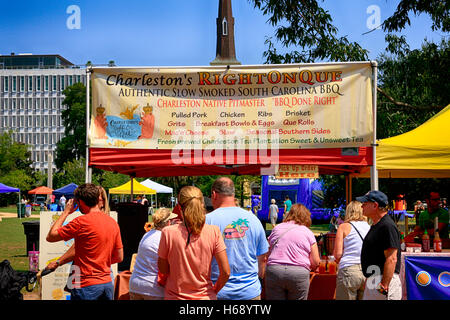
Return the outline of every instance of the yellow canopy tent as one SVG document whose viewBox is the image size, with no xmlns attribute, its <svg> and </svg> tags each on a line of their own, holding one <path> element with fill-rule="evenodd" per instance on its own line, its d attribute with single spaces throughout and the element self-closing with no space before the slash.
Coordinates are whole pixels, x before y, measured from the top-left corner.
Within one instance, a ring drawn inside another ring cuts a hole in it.
<svg viewBox="0 0 450 320">
<path fill-rule="evenodd" d="M 410 131 L 400 135 L 384 139 L 378 141 L 378 146 L 376 152 L 376 163 L 379 178 L 450 178 L 450 105 L 449 105 L 420 126 Z M 369 177 L 369 171 L 361 174 L 353 174 L 352 177 Z"/>
<path fill-rule="evenodd" d="M 133 177 L 133 179 L 122 185 L 114 188 L 109 189 L 109 193 L 112 194 L 156 194 L 156 191 L 141 184 L 136 180 Z M 131 188 L 131 183 L 133 183 L 133 185 Z"/>
</svg>

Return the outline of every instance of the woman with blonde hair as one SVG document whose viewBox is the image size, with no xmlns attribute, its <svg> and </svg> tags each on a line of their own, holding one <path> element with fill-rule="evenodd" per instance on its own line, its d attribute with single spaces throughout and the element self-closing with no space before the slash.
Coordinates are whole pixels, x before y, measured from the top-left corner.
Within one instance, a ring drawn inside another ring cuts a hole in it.
<svg viewBox="0 0 450 320">
<path fill-rule="evenodd" d="M 205 224 L 205 216 L 206 212 L 202 192 L 194 186 L 186 186 L 181 189 L 177 199 L 181 209 L 183 222 L 163 229 L 158 252 L 158 266 L 161 273 L 168 276 L 165 288 L 165 300 L 186 299 L 216 299 L 217 294 L 227 281 L 230 274 L 230 270 L 226 253 L 226 248 L 219 227 Z M 213 284 L 211 280 L 211 263 L 214 256 L 218 264 L 220 273 L 218 280 Z"/>
<path fill-rule="evenodd" d="M 362 272 L 360 256 L 363 240 L 370 228 L 369 224 L 366 222 L 367 218 L 363 215 L 362 204 L 357 201 L 352 201 L 347 205 L 344 221 L 337 230 L 335 244 L 333 254 L 339 266 L 337 277 L 336 292 L 336 300 L 362 300 L 364 289 L 365 278 Z"/>
<path fill-rule="evenodd" d="M 281 224 L 277 225 L 273 230 L 268 239 L 270 246 L 266 270 L 265 283 L 266 287 L 265 290 L 267 300 L 307 300 L 309 289 L 310 271 L 316 269 L 319 264 L 320 260 L 318 249 L 315 236 L 309 228 L 312 223 L 309 210 L 303 205 L 298 203 L 293 205 Z"/>
<path fill-rule="evenodd" d="M 164 288 L 158 284 L 158 251 L 162 230 L 167 226 L 171 225 L 171 220 L 178 216 L 170 211 L 172 210 L 165 208 L 159 208 L 152 216 L 152 221 L 150 229 L 143 237 L 139 245 L 133 272 L 129 282 L 130 300 L 160 300 L 164 298 Z"/>
</svg>

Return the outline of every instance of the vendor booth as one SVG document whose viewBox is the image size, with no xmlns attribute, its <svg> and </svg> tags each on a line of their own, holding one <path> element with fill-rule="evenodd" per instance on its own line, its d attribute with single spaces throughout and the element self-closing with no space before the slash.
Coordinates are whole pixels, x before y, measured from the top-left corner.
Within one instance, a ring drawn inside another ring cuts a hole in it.
<svg viewBox="0 0 450 320">
<path fill-rule="evenodd" d="M 24 217 L 25 213 L 24 209 L 20 202 L 21 199 L 20 190 L 19 188 L 11 187 L 6 185 L 2 183 L 0 183 L 0 193 L 5 193 L 18 192 L 19 194 L 18 205 L 18 209 L 17 214 L 18 212 L 18 217 L 20 218 Z M 1 222 L 1 217 L 0 220 Z"/>
<path fill-rule="evenodd" d="M 301 165 L 313 165 L 317 167 L 317 174 L 348 174 L 372 167 L 375 157 L 373 146 L 376 137 L 374 131 L 376 115 L 376 62 L 348 62 L 309 64 L 239 66 L 170 67 L 88 68 L 88 79 L 92 84 L 92 102 L 87 98 L 87 166 L 86 179 L 90 182 L 90 168 L 94 167 L 135 177 L 222 175 L 278 175 L 280 166 L 289 164 L 295 172 Z M 377 178 L 375 170 L 372 174 L 372 185 L 377 189 Z M 129 237 L 130 233 L 122 233 L 123 238 Z M 320 283 L 318 274 L 313 283 Z M 309 178 L 301 174 L 295 178 Z M 119 277 L 117 283 L 125 283 Z M 119 222 L 122 214 L 118 209 Z M 87 86 L 87 97 L 91 87 Z"/>
<path fill-rule="evenodd" d="M 447 127 L 450 122 L 450 104 L 448 106 L 435 115 L 420 126 L 410 131 L 400 135 L 384 139 L 379 140 L 376 155 L 376 165 L 378 172 L 379 178 L 450 178 L 450 132 Z M 351 174 L 355 177 L 368 177 L 369 175 L 366 169 L 362 174 L 357 173 Z"/>
<path fill-rule="evenodd" d="M 67 198 L 71 198 L 74 196 L 74 192 L 78 185 L 74 183 L 70 183 L 70 184 L 64 186 L 60 188 L 53 191 L 53 193 L 56 197 L 57 198 L 61 197 L 63 195 Z"/>
<path fill-rule="evenodd" d="M 376 166 L 380 178 L 450 178 L 450 132 L 447 127 L 450 122 L 450 104 L 442 110 L 420 126 L 401 135 L 379 140 L 376 155 Z M 444 250 L 440 253 L 430 252 L 422 252 L 416 253 L 403 251 L 400 277 L 403 285 L 403 299 L 423 300 L 430 299 L 448 299 L 448 288 L 450 284 L 449 278 L 450 250 Z M 363 170 L 362 174 L 352 173 L 353 177 L 369 177 L 368 172 Z M 406 227 L 408 219 L 406 216 L 405 221 Z"/>
<path fill-rule="evenodd" d="M 119 194 L 123 195 L 138 194 L 140 195 L 145 194 L 156 194 L 155 190 L 145 186 L 137 181 L 136 179 L 131 179 L 131 180 L 120 186 L 114 188 L 110 188 L 109 191 L 110 194 Z"/>
</svg>

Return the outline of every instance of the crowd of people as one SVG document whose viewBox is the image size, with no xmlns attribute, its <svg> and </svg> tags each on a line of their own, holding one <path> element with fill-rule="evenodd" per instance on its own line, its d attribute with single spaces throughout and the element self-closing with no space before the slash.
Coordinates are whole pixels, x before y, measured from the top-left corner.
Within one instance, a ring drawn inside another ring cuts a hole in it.
<svg viewBox="0 0 450 320">
<path fill-rule="evenodd" d="M 248 211 L 236 206 L 234 185 L 231 179 L 221 176 L 211 186 L 211 198 L 206 198 L 196 186 L 183 186 L 178 195 L 178 204 L 175 210 L 160 208 L 153 214 L 151 227 L 140 242 L 133 272 L 129 284 L 130 298 L 134 300 L 189 299 L 260 300 L 263 289 L 267 300 L 291 299 L 308 299 L 310 272 L 318 269 L 320 258 L 316 239 L 311 229 L 311 214 L 304 204 L 287 202 L 282 223 L 275 225 L 268 239 L 261 223 L 255 215 Z M 388 197 L 380 191 L 371 191 L 348 204 L 343 222 L 338 226 L 333 254 L 339 266 L 336 285 L 336 300 L 376 299 L 400 300 L 402 291 L 399 275 L 400 269 L 400 234 L 395 223 L 388 216 Z M 80 274 L 78 283 L 72 283 L 71 299 L 113 299 L 111 264 L 123 261 L 123 248 L 118 225 L 110 216 L 104 188 L 90 184 L 83 184 L 75 190 L 74 199 L 69 199 L 60 217 L 52 226 L 46 239 L 51 242 L 75 239 L 74 245 L 57 261 L 46 266 L 51 269 L 72 261 L 74 266 L 78 267 Z M 76 204 L 83 215 L 64 225 L 67 216 L 76 210 Z M 433 211 L 432 197 L 437 197 L 435 193 L 431 193 L 428 215 L 432 219 L 440 214 Z M 429 227 L 424 217 L 419 219 L 419 226 Z M 278 214 L 278 208 L 273 208 L 269 216 Z"/>
</svg>

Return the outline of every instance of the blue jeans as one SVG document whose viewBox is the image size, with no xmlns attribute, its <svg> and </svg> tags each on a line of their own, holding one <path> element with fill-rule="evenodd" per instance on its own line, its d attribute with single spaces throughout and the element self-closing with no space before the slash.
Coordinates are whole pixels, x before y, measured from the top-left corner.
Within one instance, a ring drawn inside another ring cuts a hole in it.
<svg viewBox="0 0 450 320">
<path fill-rule="evenodd" d="M 76 289 L 71 289 L 71 300 L 113 300 L 114 294 L 114 289 L 111 281 L 109 283 L 94 285 Z"/>
</svg>

